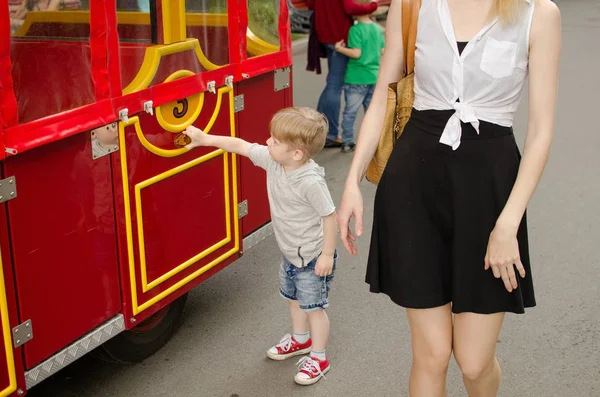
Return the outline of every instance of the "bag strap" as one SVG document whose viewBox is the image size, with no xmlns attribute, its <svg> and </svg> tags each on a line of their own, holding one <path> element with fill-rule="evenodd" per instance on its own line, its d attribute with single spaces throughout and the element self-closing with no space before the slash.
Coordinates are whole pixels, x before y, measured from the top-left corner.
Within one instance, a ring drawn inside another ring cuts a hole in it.
<svg viewBox="0 0 600 397">
<path fill-rule="evenodd" d="M 414 70 L 414 60 L 416 45 L 418 18 L 421 5 L 421 0 L 402 0 L 402 29 L 404 52 L 404 67 L 405 75 L 411 74 Z"/>
</svg>

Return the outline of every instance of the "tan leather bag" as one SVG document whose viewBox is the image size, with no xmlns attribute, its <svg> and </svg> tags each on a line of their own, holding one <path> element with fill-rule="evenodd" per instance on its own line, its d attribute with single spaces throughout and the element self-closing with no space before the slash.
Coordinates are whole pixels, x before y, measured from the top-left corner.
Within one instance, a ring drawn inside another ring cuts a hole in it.
<svg viewBox="0 0 600 397">
<path fill-rule="evenodd" d="M 400 81 L 390 84 L 388 88 L 387 104 L 384 119 L 383 127 L 375 154 L 368 167 L 366 175 L 367 180 L 373 183 L 378 184 L 397 140 L 401 135 L 406 124 L 410 117 L 414 99 L 414 58 L 416 45 L 417 25 L 421 0 L 402 0 L 402 25 L 403 29 L 404 65 L 403 77 Z"/>
</svg>

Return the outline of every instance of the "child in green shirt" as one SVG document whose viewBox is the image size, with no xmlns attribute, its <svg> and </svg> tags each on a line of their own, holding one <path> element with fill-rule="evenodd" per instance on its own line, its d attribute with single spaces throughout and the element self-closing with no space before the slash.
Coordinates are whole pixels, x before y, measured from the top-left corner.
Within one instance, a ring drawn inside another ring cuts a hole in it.
<svg viewBox="0 0 600 397">
<path fill-rule="evenodd" d="M 344 93 L 345 99 L 345 108 L 343 113 L 342 130 L 342 152 L 351 152 L 355 149 L 354 127 L 355 117 L 362 103 L 365 112 L 372 98 L 379 70 L 380 60 L 385 43 L 383 31 L 381 27 L 370 19 L 369 15 L 361 15 L 356 17 L 356 23 L 350 29 L 348 37 L 348 46 L 343 40 L 335 44 L 335 49 L 342 54 L 348 56 L 349 60 L 345 77 Z M 357 3 L 366 2 L 371 0 L 358 0 Z"/>
</svg>

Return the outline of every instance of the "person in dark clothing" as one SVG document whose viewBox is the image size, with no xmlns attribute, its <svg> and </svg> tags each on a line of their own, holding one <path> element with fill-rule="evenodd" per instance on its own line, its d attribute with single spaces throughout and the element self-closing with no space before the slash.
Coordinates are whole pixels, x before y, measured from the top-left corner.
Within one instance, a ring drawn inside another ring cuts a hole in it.
<svg viewBox="0 0 600 397">
<path fill-rule="evenodd" d="M 353 23 L 352 16 L 369 14 L 377 10 L 377 1 L 373 0 L 369 5 L 356 4 L 353 0 L 307 0 L 307 5 L 314 13 L 316 32 L 320 43 L 324 44 L 326 52 L 328 65 L 328 73 L 326 85 L 319 99 L 317 110 L 327 117 L 329 124 L 329 133 L 324 147 L 341 147 L 341 142 L 337 141 L 339 126 L 339 120 L 342 90 L 348 61 L 348 57 L 335 50 L 335 43 L 342 40 L 347 41 L 348 32 Z"/>
</svg>

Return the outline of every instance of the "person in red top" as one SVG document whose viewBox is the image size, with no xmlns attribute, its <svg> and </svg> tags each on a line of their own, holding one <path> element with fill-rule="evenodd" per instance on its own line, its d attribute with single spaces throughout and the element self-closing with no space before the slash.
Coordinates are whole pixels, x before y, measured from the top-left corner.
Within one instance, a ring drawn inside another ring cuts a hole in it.
<svg viewBox="0 0 600 397">
<path fill-rule="evenodd" d="M 341 40 L 347 41 L 348 32 L 353 23 L 352 16 L 370 14 L 378 8 L 377 1 L 373 0 L 370 4 L 357 4 L 352 0 L 307 0 L 306 4 L 314 13 L 314 20 L 318 41 L 323 44 L 326 49 L 328 66 L 328 73 L 326 85 L 319 99 L 317 110 L 327 117 L 329 125 L 329 133 L 324 147 L 341 147 L 341 143 L 337 141 L 339 126 L 339 120 L 342 88 L 343 88 L 348 58 L 335 50 L 335 44 Z"/>
</svg>

